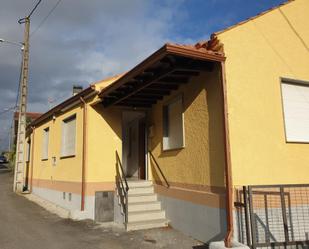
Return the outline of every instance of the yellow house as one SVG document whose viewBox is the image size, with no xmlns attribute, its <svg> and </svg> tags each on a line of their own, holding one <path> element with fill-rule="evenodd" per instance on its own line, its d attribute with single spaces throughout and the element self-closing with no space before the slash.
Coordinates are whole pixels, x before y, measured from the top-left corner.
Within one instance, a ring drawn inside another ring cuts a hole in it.
<svg viewBox="0 0 309 249">
<path fill-rule="evenodd" d="M 47 112 L 31 124 L 27 180 L 28 189 L 33 193 L 71 211 L 72 217 L 124 223 L 127 230 L 132 230 L 170 225 L 175 228 L 204 242 L 224 239 L 229 242 L 232 237 L 253 247 L 288 243 L 293 244 L 308 241 L 309 228 L 293 216 L 309 221 L 308 207 L 309 203 L 308 171 L 309 155 L 309 123 L 308 119 L 309 101 L 309 2 L 305 0 L 294 0 L 275 8 L 211 36 L 211 40 L 191 45 L 166 44 L 127 73 L 96 83 Z"/>
</svg>

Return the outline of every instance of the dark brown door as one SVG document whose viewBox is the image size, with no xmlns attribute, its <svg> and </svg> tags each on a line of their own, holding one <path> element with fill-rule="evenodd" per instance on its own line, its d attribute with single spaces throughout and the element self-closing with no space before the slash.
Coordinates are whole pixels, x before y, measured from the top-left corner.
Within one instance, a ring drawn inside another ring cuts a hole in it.
<svg viewBox="0 0 309 249">
<path fill-rule="evenodd" d="M 138 159 L 139 163 L 138 175 L 139 179 L 146 179 L 145 170 L 145 124 L 144 120 L 141 120 L 139 123 L 139 139 L 138 137 L 139 141 L 139 157 L 138 155 L 139 161 Z"/>
<path fill-rule="evenodd" d="M 29 178 L 29 162 L 26 162 L 26 173 L 25 184 L 24 188 L 28 190 Z"/>
</svg>

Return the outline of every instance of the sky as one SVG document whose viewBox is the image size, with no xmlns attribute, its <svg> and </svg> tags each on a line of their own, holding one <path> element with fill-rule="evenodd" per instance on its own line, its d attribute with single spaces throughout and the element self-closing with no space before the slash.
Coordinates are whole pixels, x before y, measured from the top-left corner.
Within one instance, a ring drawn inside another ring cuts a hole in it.
<svg viewBox="0 0 309 249">
<path fill-rule="evenodd" d="M 72 85 L 81 85 L 85 88 L 91 83 L 128 70 L 162 46 L 165 42 L 188 43 L 195 43 L 200 40 L 208 39 L 211 33 L 218 31 L 284 2 L 284 0 L 129 0 L 62 0 L 41 26 L 40 24 L 59 0 L 43 0 L 31 18 L 30 55 L 30 67 L 27 111 L 33 112 L 44 112 L 72 95 Z M 15 105 L 17 93 L 21 58 L 21 52 L 19 47 L 10 44 L 0 43 L 0 152 L 8 148 L 13 111 L 2 112 Z M 0 38 L 11 41 L 19 42 L 23 40 L 24 25 L 17 24 L 18 19 L 26 16 L 38 0 L 0 0 Z"/>
</svg>

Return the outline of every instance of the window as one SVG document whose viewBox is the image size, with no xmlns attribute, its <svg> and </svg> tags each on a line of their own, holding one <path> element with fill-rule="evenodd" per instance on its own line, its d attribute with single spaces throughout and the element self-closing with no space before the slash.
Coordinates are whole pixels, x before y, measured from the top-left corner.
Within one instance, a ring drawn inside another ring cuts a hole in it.
<svg viewBox="0 0 309 249">
<path fill-rule="evenodd" d="M 49 137 L 49 128 L 45 128 L 43 131 L 43 139 L 42 143 L 43 141 L 42 148 L 42 160 L 47 160 L 48 158 L 48 153 Z"/>
<path fill-rule="evenodd" d="M 177 149 L 185 147 L 184 146 L 184 133 L 183 110 L 183 103 L 182 96 L 180 96 L 173 100 L 163 107 L 163 150 Z"/>
<path fill-rule="evenodd" d="M 281 85 L 282 91 L 282 97 L 284 117 L 286 138 L 286 142 L 309 142 L 309 82 L 302 82 L 294 80 L 286 79 L 282 79 Z"/>
<path fill-rule="evenodd" d="M 62 140 L 61 155 L 62 157 L 73 156 L 75 155 L 76 133 L 76 117 L 75 115 L 73 116 L 68 118 L 63 121 L 62 128 Z"/>
</svg>

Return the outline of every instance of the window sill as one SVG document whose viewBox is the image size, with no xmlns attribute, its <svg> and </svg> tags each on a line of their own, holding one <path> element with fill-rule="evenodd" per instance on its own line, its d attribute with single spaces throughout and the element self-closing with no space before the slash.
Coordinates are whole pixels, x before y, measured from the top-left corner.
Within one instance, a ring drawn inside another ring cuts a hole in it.
<svg viewBox="0 0 309 249">
<path fill-rule="evenodd" d="M 180 147 L 167 149 L 162 149 L 163 152 L 167 152 L 180 150 L 185 149 L 185 146 Z"/>
<path fill-rule="evenodd" d="M 309 144 L 309 142 L 303 141 L 286 141 L 287 144 Z"/>
<path fill-rule="evenodd" d="M 42 159 L 40 160 L 42 161 L 48 161 L 48 158 L 44 158 Z"/>
<path fill-rule="evenodd" d="M 74 153 L 74 155 L 70 155 L 60 156 L 60 159 L 63 159 L 72 158 L 76 156 Z"/>
</svg>

